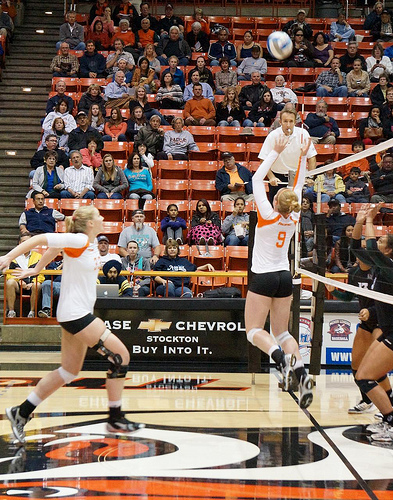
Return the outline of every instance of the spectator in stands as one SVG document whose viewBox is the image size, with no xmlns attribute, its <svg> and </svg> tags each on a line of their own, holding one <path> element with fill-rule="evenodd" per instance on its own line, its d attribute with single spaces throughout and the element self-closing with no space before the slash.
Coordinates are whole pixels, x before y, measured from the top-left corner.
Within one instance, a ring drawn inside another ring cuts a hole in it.
<svg viewBox="0 0 393 500">
<path fill-rule="evenodd" d="M 133 54 L 134 58 L 138 56 L 138 51 L 135 51 L 136 42 L 135 41 L 135 36 L 133 32 L 130 28 L 130 24 L 128 20 L 122 18 L 119 22 L 119 30 L 115 32 L 112 38 L 112 44 L 118 39 L 123 40 L 124 44 L 124 50 Z"/>
<path fill-rule="evenodd" d="M 56 45 L 56 49 L 59 50 L 63 42 L 66 42 L 71 50 L 85 50 L 84 35 L 84 30 L 82 26 L 76 22 L 76 13 L 73 11 L 69 11 L 66 16 L 67 22 L 60 26 L 59 37 L 59 41 Z"/>
<path fill-rule="evenodd" d="M 49 318 L 51 315 L 51 309 L 52 299 L 59 296 L 60 292 L 62 274 L 59 275 L 45 275 L 44 280 L 41 287 L 42 295 L 42 309 L 38 313 L 38 317 L 43 318 Z M 48 270 L 62 270 L 63 264 L 63 259 L 53 261 L 45 268 Z"/>
<path fill-rule="evenodd" d="M 40 191 L 34 191 L 30 194 L 34 204 L 34 207 L 24 211 L 19 218 L 19 227 L 21 235 L 28 233 L 31 234 L 54 233 L 56 230 L 56 222 L 65 220 L 65 216 L 56 210 L 45 206 L 45 197 L 41 189 Z"/>
<path fill-rule="evenodd" d="M 148 168 L 151 173 L 152 173 L 152 169 L 154 166 L 154 160 L 153 156 L 149 153 L 147 151 L 146 145 L 144 144 L 138 144 L 137 148 L 137 152 L 139 153 L 141 159 L 141 163 L 143 167 Z"/>
<path fill-rule="evenodd" d="M 270 90 L 272 94 L 274 102 L 277 104 L 277 110 L 279 111 L 283 109 L 286 103 L 290 102 L 296 105 L 298 101 L 296 94 L 290 89 L 285 86 L 286 84 L 284 76 L 278 74 L 275 78 L 275 87 L 272 87 Z"/>
<path fill-rule="evenodd" d="M 90 27 L 89 35 L 89 39 L 94 40 L 95 44 L 97 50 L 109 50 L 111 43 L 111 39 L 108 33 L 104 29 L 104 25 L 102 21 L 98 18 Z"/>
<path fill-rule="evenodd" d="M 339 58 L 341 71 L 347 74 L 353 69 L 353 64 L 356 59 L 360 59 L 362 63 L 362 69 L 367 71 L 367 66 L 364 57 L 358 53 L 358 45 L 356 41 L 350 41 L 347 45 L 347 51 L 344 55 Z"/>
<path fill-rule="evenodd" d="M 314 186 L 314 192 L 317 194 L 320 189 L 321 195 L 321 202 L 324 203 L 334 199 L 341 203 L 346 203 L 345 194 L 345 186 L 342 177 L 336 173 L 335 174 L 335 169 L 331 169 L 317 176 Z"/>
<path fill-rule="evenodd" d="M 248 246 L 249 232 L 249 214 L 244 213 L 245 205 L 245 200 L 241 197 L 239 197 L 234 200 L 234 208 L 233 213 L 227 216 L 223 222 L 222 227 L 222 232 L 225 238 L 224 246 Z"/>
<path fill-rule="evenodd" d="M 328 37 L 324 32 L 319 32 L 315 34 L 313 42 L 313 52 L 314 62 L 316 67 L 330 67 L 331 62 L 334 56 L 334 52 L 332 47 L 329 43 Z"/>
<path fill-rule="evenodd" d="M 387 90 L 392 87 L 388 80 L 388 76 L 386 73 L 382 73 L 379 78 L 379 82 L 372 90 L 370 94 L 370 98 L 372 103 L 377 106 L 382 107 L 386 102 L 386 98 Z"/>
<path fill-rule="evenodd" d="M 380 111 L 381 119 L 384 120 L 389 118 L 391 114 L 391 110 L 393 109 L 393 88 L 387 88 L 386 93 L 386 102 L 381 106 Z"/>
<path fill-rule="evenodd" d="M 177 205 L 172 203 L 168 205 L 167 210 L 167 216 L 162 219 L 160 224 L 163 235 L 163 243 L 165 244 L 168 239 L 172 239 L 177 241 L 179 245 L 183 245 L 183 230 L 187 230 L 187 225 L 185 220 L 179 216 L 179 211 Z"/>
<path fill-rule="evenodd" d="M 183 104 L 183 93 L 180 86 L 175 84 L 173 76 L 169 71 L 161 79 L 161 84 L 156 96 L 156 100 L 159 104 L 159 109 L 181 109 Z"/>
<path fill-rule="evenodd" d="M 106 61 L 104 56 L 96 51 L 95 41 L 91 40 L 87 40 L 86 45 L 86 50 L 84 54 L 80 59 L 80 77 L 85 78 L 100 78 L 106 76 Z"/>
<path fill-rule="evenodd" d="M 370 172 L 370 168 L 368 160 L 365 158 L 353 161 L 344 165 L 340 167 L 338 171 L 342 177 L 345 183 L 349 179 L 349 175 L 350 171 L 353 167 L 357 167 L 362 173 L 369 174 Z M 364 143 L 360 140 L 355 140 L 352 144 L 351 148 L 354 154 L 364 151 L 365 147 Z"/>
<path fill-rule="evenodd" d="M 137 105 L 131 112 L 131 116 L 127 121 L 127 126 L 126 135 L 129 141 L 130 142 L 134 142 L 134 139 L 138 132 L 141 128 L 147 126 L 147 120 L 145 115 L 141 106 Z"/>
<path fill-rule="evenodd" d="M 128 140 L 125 134 L 127 128 L 127 124 L 123 120 L 120 109 L 117 107 L 113 107 L 111 110 L 109 119 L 105 122 L 103 141 L 110 141 L 123 142 Z"/>
<path fill-rule="evenodd" d="M 236 72 L 231 69 L 230 64 L 230 60 L 226 57 L 222 57 L 219 61 L 220 71 L 216 72 L 215 75 L 216 95 L 224 95 L 225 91 L 228 87 L 235 87 L 237 84 L 237 76 Z"/>
<path fill-rule="evenodd" d="M 208 83 L 214 91 L 215 87 L 213 75 L 211 71 L 206 66 L 206 62 L 204 57 L 203 56 L 199 56 L 196 60 L 196 64 L 195 69 L 199 70 L 200 80 L 198 80 L 202 83 Z M 193 71 L 188 72 L 188 83 L 191 83 L 191 78 Z"/>
<path fill-rule="evenodd" d="M 31 294 L 30 303 L 30 310 L 27 317 L 32 319 L 35 315 L 34 311 L 36 302 L 36 298 L 39 294 L 42 282 L 44 281 L 44 275 L 39 275 L 35 277 L 28 277 L 20 281 L 17 275 L 10 274 L 6 274 L 6 297 L 8 309 L 7 318 L 16 318 L 16 313 L 14 309 L 17 294 L 21 293 L 22 289 L 24 294 Z M 33 250 L 24 254 L 12 261 L 9 267 L 10 270 L 19 269 L 25 270 L 36 266 L 42 256 L 41 254 Z M 19 243 L 22 243 L 32 236 L 28 233 L 20 235 Z"/>
<path fill-rule="evenodd" d="M 51 63 L 50 68 L 54 77 L 75 77 L 78 75 L 79 65 L 78 58 L 74 55 L 69 53 L 69 43 L 64 42 L 60 44 L 60 53 L 53 58 Z"/>
<path fill-rule="evenodd" d="M 190 48 L 188 44 L 185 40 L 180 38 L 180 29 L 176 26 L 172 26 L 169 31 L 169 38 L 161 38 L 161 39 L 156 49 L 156 52 L 159 60 L 162 65 L 168 65 L 170 56 L 177 56 L 179 60 L 178 64 L 181 66 L 187 66 L 191 58 L 192 53 Z"/>
<path fill-rule="evenodd" d="M 112 11 L 110 6 L 106 6 L 104 10 L 104 12 L 102 16 L 96 16 L 93 21 L 90 25 L 92 31 L 96 21 L 97 22 L 99 19 L 102 23 L 103 27 L 103 31 L 107 34 L 109 38 L 112 37 L 115 31 L 114 28 L 114 22 L 112 19 Z"/>
<path fill-rule="evenodd" d="M 149 103 L 147 95 L 146 90 L 144 86 L 140 86 L 135 89 L 135 95 L 131 99 L 129 103 L 129 107 L 130 111 L 138 106 L 142 107 L 143 111 L 149 121 L 153 115 L 160 117 L 161 125 L 170 125 L 161 114 L 158 110 L 152 108 Z"/>
<path fill-rule="evenodd" d="M 79 111 L 76 117 L 76 121 L 78 126 L 69 134 L 68 145 L 70 151 L 84 149 L 92 137 L 97 141 L 98 146 L 98 150 L 101 150 L 103 145 L 102 142 L 102 138 L 99 132 L 88 124 L 88 118 L 87 114 L 83 111 Z"/>
<path fill-rule="evenodd" d="M 136 18 L 135 23 L 135 31 L 138 31 L 143 25 L 143 21 L 149 21 L 152 30 L 153 30 L 158 33 L 158 23 L 157 19 L 153 16 L 151 15 L 150 10 L 150 5 L 148 2 L 144 1 L 140 3 L 140 15 Z"/>
<path fill-rule="evenodd" d="M 202 29 L 202 24 L 196 21 L 192 25 L 191 32 L 187 33 L 186 40 L 191 49 L 192 52 L 208 52 L 209 48 L 209 40 L 208 36 Z"/>
<path fill-rule="evenodd" d="M 221 245 L 222 243 L 221 221 L 219 215 L 215 212 L 212 211 L 209 203 L 206 199 L 197 200 L 196 209 L 193 214 L 191 222 L 191 227 L 187 236 L 188 241 L 190 245 Z"/>
<path fill-rule="evenodd" d="M 52 129 L 54 119 L 58 118 L 62 118 L 65 124 L 66 132 L 69 133 L 77 127 L 74 117 L 70 114 L 67 100 L 60 99 L 55 107 L 55 110 L 47 114 L 42 125 L 43 131 L 49 133 Z"/>
<path fill-rule="evenodd" d="M 118 243 L 120 257 L 126 257 L 127 253 L 126 249 L 129 241 L 133 240 L 137 242 L 139 246 L 139 251 L 137 255 L 150 258 L 150 262 L 153 266 L 158 261 L 161 251 L 161 247 L 155 230 L 149 226 L 144 224 L 145 220 L 144 210 L 138 209 L 132 213 L 132 225 L 128 226 L 121 232 Z"/>
<path fill-rule="evenodd" d="M 327 113 L 328 105 L 324 100 L 319 100 L 316 105 L 316 113 L 308 113 L 308 114 L 304 123 L 307 127 L 309 133 L 314 144 L 336 144 L 336 138 L 339 137 L 340 133 L 337 123 L 333 118 L 329 117 Z"/>
<path fill-rule="evenodd" d="M 379 78 L 382 74 L 389 75 L 391 74 L 393 70 L 391 61 L 388 56 L 384 56 L 384 51 L 383 47 L 380 43 L 376 43 L 372 50 L 372 55 L 366 59 L 367 71 L 369 75 L 371 82 L 378 82 Z"/>
<path fill-rule="evenodd" d="M 155 47 L 154 45 L 149 43 L 145 47 L 143 53 L 143 57 L 146 57 L 149 61 L 149 65 L 154 69 L 157 76 L 158 77 L 159 77 L 161 70 L 161 65 L 157 57 L 157 55 L 155 51 Z M 184 74 L 183 77 L 184 79 Z"/>
<path fill-rule="evenodd" d="M 316 95 L 319 97 L 347 97 L 346 76 L 345 72 L 340 70 L 340 59 L 334 57 L 331 62 L 331 67 L 329 71 L 324 71 L 317 76 L 316 83 Z"/>
<path fill-rule="evenodd" d="M 374 193 L 371 197 L 371 203 L 393 203 L 393 157 L 389 154 L 385 154 L 382 161 L 380 168 L 376 171 L 372 173 L 371 177 L 371 181 L 374 189 Z"/>
<path fill-rule="evenodd" d="M 94 178 L 93 187 L 97 193 L 97 199 L 122 199 L 123 196 L 122 192 L 129 188 L 128 183 L 123 171 L 120 167 L 116 166 L 113 157 L 109 154 L 105 154 L 102 160 L 102 164 Z"/>
<path fill-rule="evenodd" d="M 46 151 L 44 158 L 44 164 L 35 170 L 32 182 L 32 190 L 29 191 L 27 198 L 32 197 L 32 191 L 38 193 L 42 193 L 45 198 L 60 198 L 60 193 L 63 188 L 64 190 L 64 169 L 55 166 L 58 158 L 56 151 Z M 31 228 L 26 230 L 33 232 Z"/>
<path fill-rule="evenodd" d="M 138 64 L 135 69 L 133 75 L 131 82 L 131 87 L 136 88 L 134 87 L 144 86 L 146 91 L 150 93 L 155 93 L 157 90 L 155 77 L 155 73 L 154 69 L 150 67 L 148 58 L 143 57 L 139 59 Z"/>
<path fill-rule="evenodd" d="M 184 126 L 184 120 L 179 117 L 173 118 L 172 125 L 173 131 L 169 130 L 164 133 L 164 140 L 163 151 L 158 153 L 157 158 L 159 160 L 188 160 L 188 151 L 199 151 L 199 148 L 195 142 L 193 135 L 188 130 L 183 130 Z"/>
<path fill-rule="evenodd" d="M 375 23 L 372 27 L 370 31 L 372 36 L 375 41 L 389 42 L 393 40 L 393 25 L 391 19 L 391 12 L 387 9 L 383 9 L 380 17 Z"/>
<path fill-rule="evenodd" d="M 370 145 L 381 139 L 388 132 L 384 130 L 385 123 L 381 119 L 381 112 L 379 106 L 373 106 L 369 112 L 368 117 L 360 120 L 359 125 L 359 134 L 365 145 Z"/>
<path fill-rule="evenodd" d="M 202 95 L 203 97 L 211 100 L 214 105 L 215 101 L 214 96 L 211 86 L 207 83 L 200 82 L 200 74 L 198 70 L 199 69 L 195 69 L 190 72 L 191 74 L 191 83 L 185 87 L 183 95 L 183 101 L 186 102 L 193 98 L 194 94 L 193 92 L 193 88 L 195 84 L 200 84 L 202 87 Z"/>
<path fill-rule="evenodd" d="M 380 19 L 381 14 L 384 8 L 383 4 L 384 3 L 379 1 L 374 4 L 374 8 L 373 9 L 366 17 L 363 27 L 364 30 L 371 30 L 374 25 L 375 25 L 376 21 Z"/>
<path fill-rule="evenodd" d="M 297 106 L 291 102 L 286 102 L 282 110 L 288 111 L 293 113 L 296 114 L 295 126 L 299 128 L 303 128 L 303 122 L 299 112 L 297 112 Z M 281 127 L 281 121 L 280 114 L 274 121 L 269 130 L 269 134 L 273 131 L 280 127 Z"/>
<path fill-rule="evenodd" d="M 333 245 L 341 237 L 343 228 L 349 225 L 355 226 L 354 225 L 356 221 L 354 217 L 346 213 L 341 213 L 341 206 L 340 201 L 336 198 L 332 198 L 328 203 L 328 211 L 326 215 L 326 226 L 328 231 L 328 235 L 332 237 Z"/>
<path fill-rule="evenodd" d="M 137 32 L 135 36 L 135 41 L 137 48 L 142 52 L 149 43 L 155 47 L 158 45 L 160 39 L 155 30 L 151 28 L 151 22 L 148 17 L 141 20 L 141 27 Z"/>
<path fill-rule="evenodd" d="M 267 86 L 261 83 L 261 76 L 258 70 L 251 74 L 251 84 L 243 87 L 242 88 L 239 95 L 239 100 L 242 107 L 246 110 L 250 110 L 255 103 L 260 102 L 263 94 L 268 88 Z"/>
<path fill-rule="evenodd" d="M 95 195 L 94 196 L 93 185 L 94 178 L 93 169 L 82 164 L 82 154 L 78 151 L 72 151 L 70 158 L 73 165 L 66 169 L 64 176 L 64 190 L 61 191 L 61 198 L 79 198 L 94 199 Z"/>
<path fill-rule="evenodd" d="M 101 267 L 107 262 L 111 260 L 115 260 L 119 262 L 121 262 L 121 258 L 118 254 L 111 252 L 109 252 L 109 241 L 108 237 L 104 235 L 101 235 L 97 237 L 97 244 L 100 256 L 100 267 Z"/>
<path fill-rule="evenodd" d="M 66 131 L 65 124 L 64 120 L 59 117 L 53 120 L 52 127 L 48 132 L 44 132 L 40 146 L 39 145 L 38 150 L 42 150 L 44 146 L 46 137 L 50 134 L 56 136 L 57 138 L 58 147 L 67 154 L 69 153 L 68 142 L 68 132 Z"/>
<path fill-rule="evenodd" d="M 134 149 L 135 151 L 140 144 L 145 144 L 147 151 L 155 157 L 158 153 L 158 152 L 162 151 L 164 138 L 164 130 L 160 127 L 161 123 L 160 118 L 154 114 L 150 119 L 148 124 L 144 127 L 140 128 L 135 138 L 134 145 Z"/>
<path fill-rule="evenodd" d="M 78 112 L 83 111 L 87 116 L 90 110 L 90 109 L 93 104 L 97 104 L 99 107 L 103 115 L 105 115 L 105 100 L 102 96 L 100 86 L 97 84 L 91 84 L 86 91 L 82 95 L 78 104 Z"/>
<path fill-rule="evenodd" d="M 310 40 L 312 37 L 313 31 L 310 25 L 305 22 L 305 18 L 306 14 L 305 10 L 300 9 L 297 14 L 295 19 L 289 21 L 283 26 L 282 30 L 288 33 L 292 38 L 295 34 L 297 29 L 301 29 L 303 31 L 305 38 Z"/>
<path fill-rule="evenodd" d="M 216 120 L 219 126 L 225 126 L 240 127 L 245 119 L 245 114 L 244 110 L 240 104 L 239 98 L 239 94 L 238 89 L 234 86 L 230 86 L 225 89 L 224 99 L 220 102 L 217 103 L 216 116 Z"/>
<path fill-rule="evenodd" d="M 112 18 L 114 21 L 115 26 L 118 26 L 121 19 L 127 19 L 129 22 L 131 27 L 134 27 L 138 14 L 135 8 L 132 4 L 131 0 L 121 0 L 121 3 L 114 8 Z"/>
<path fill-rule="evenodd" d="M 313 207 L 312 200 L 312 193 L 311 198 L 306 195 L 303 196 L 301 208 L 301 220 L 300 218 L 301 226 L 301 232 L 304 242 L 306 248 L 306 252 L 307 256 L 311 256 L 314 248 L 314 226 L 315 224 Z"/>
<path fill-rule="evenodd" d="M 129 71 L 127 68 L 127 60 L 121 57 L 120 58 L 117 63 L 118 71 L 123 71 L 125 75 L 125 78 L 124 83 L 128 86 L 126 87 L 130 87 L 132 78 L 133 76 L 133 71 Z M 112 82 L 115 81 L 115 74 L 112 74 Z"/>
<path fill-rule="evenodd" d="M 314 67 L 313 51 L 313 47 L 309 41 L 305 38 L 303 30 L 297 28 L 295 31 L 293 47 L 292 53 L 286 61 L 288 67 L 300 67 L 304 68 L 309 67 Z"/>
<path fill-rule="evenodd" d="M 224 166 L 217 171 L 215 183 L 216 188 L 219 192 L 222 201 L 231 200 L 233 201 L 239 197 L 241 197 L 247 201 L 252 201 L 254 198 L 252 186 L 252 174 L 247 168 L 236 162 L 232 153 L 228 152 L 224 152 L 221 156 L 223 160 Z"/>
<path fill-rule="evenodd" d="M 102 112 L 98 104 L 92 104 L 88 113 L 88 122 L 89 126 L 96 130 L 101 134 L 103 134 L 104 130 L 105 122 Z"/>
<path fill-rule="evenodd" d="M 161 77 L 163 77 L 166 73 L 170 72 L 172 75 L 174 79 L 174 83 L 178 85 L 183 89 L 185 88 L 185 80 L 183 71 L 179 68 L 178 69 L 179 59 L 175 56 L 173 56 L 168 59 L 169 68 L 165 69 L 162 74 Z"/>
<path fill-rule="evenodd" d="M 121 258 L 122 266 L 122 270 L 128 271 L 134 273 L 139 270 L 144 271 L 149 271 L 151 267 L 150 264 L 150 258 L 144 257 L 138 255 L 139 247 L 138 243 L 134 240 L 132 240 L 127 243 L 127 255 Z M 130 285 L 133 289 L 133 296 L 144 297 L 150 295 L 150 278 L 145 276 L 141 277 L 133 275 L 130 278 Z"/>
<path fill-rule="evenodd" d="M 353 65 L 353 69 L 347 74 L 346 83 L 347 81 L 348 97 L 368 97 L 370 90 L 370 80 L 367 71 L 362 70 L 362 63 L 360 59 L 355 59 Z"/>
<path fill-rule="evenodd" d="M 227 57 L 230 61 L 231 66 L 237 66 L 236 57 L 236 51 L 235 47 L 232 43 L 228 41 L 229 33 L 227 28 L 223 27 L 218 33 L 218 41 L 211 43 L 208 53 L 209 58 L 212 66 L 218 66 L 219 62 L 222 57 Z"/>
<path fill-rule="evenodd" d="M 346 273 L 354 266 L 356 262 L 356 258 L 351 249 L 351 242 L 354 225 L 350 224 L 343 227 L 341 236 L 335 243 L 334 263 L 329 271 L 332 273 Z"/>
<path fill-rule="evenodd" d="M 236 52 L 237 56 L 236 58 L 239 65 L 243 60 L 247 58 L 252 57 L 252 55 L 251 51 L 253 47 L 260 47 L 259 45 L 255 43 L 253 34 L 250 30 L 246 30 L 243 36 L 243 43 L 236 46 Z"/>
<path fill-rule="evenodd" d="M 89 17 L 88 24 L 91 25 L 97 16 L 100 17 L 104 16 L 105 10 L 109 3 L 105 0 L 97 0 L 92 6 L 89 13 Z"/>
<path fill-rule="evenodd" d="M 30 161 L 31 168 L 35 170 L 36 169 L 44 164 L 44 157 L 46 152 L 51 151 L 57 151 L 58 157 L 56 164 L 57 167 L 67 168 L 69 165 L 69 161 L 67 156 L 63 150 L 59 148 L 58 144 L 58 140 L 55 134 L 48 134 L 45 138 L 45 144 L 43 148 L 35 152 L 35 153 Z"/>
<path fill-rule="evenodd" d="M 66 84 L 64 80 L 60 80 L 56 82 L 55 88 L 57 93 L 53 96 L 48 99 L 46 107 L 46 114 L 52 112 L 60 99 L 67 101 L 69 111 L 71 114 L 74 106 L 74 100 L 69 96 L 65 94 L 66 88 Z"/>
<path fill-rule="evenodd" d="M 127 168 L 123 171 L 129 185 L 129 198 L 138 200 L 139 208 L 143 209 L 146 200 L 151 200 L 156 197 L 153 192 L 153 185 L 150 170 L 147 168 L 143 167 L 139 153 L 134 152 L 128 157 Z"/>
<path fill-rule="evenodd" d="M 2 5 L 0 3 L 0 36 L 4 36 L 5 38 L 10 37 L 11 37 L 14 29 L 14 25 L 12 20 L 8 13 L 4 12 L 3 11 Z"/>
<path fill-rule="evenodd" d="M 96 141 L 92 138 L 88 143 L 86 148 L 81 149 L 80 152 L 82 156 L 82 161 L 83 165 L 87 166 L 93 169 L 94 172 L 96 172 L 102 164 L 102 158 L 101 153 L 97 151 L 98 145 Z"/>
<path fill-rule="evenodd" d="M 249 113 L 247 118 L 244 120 L 243 125 L 245 127 L 268 127 L 271 125 L 277 114 L 277 106 L 274 100 L 270 89 L 267 89 L 262 95 L 261 101 L 254 104 Z"/>
<path fill-rule="evenodd" d="M 103 266 L 102 271 L 103 269 L 104 276 L 99 276 L 98 280 L 100 284 L 114 284 L 118 285 L 119 289 L 119 297 L 133 297 L 133 290 L 129 282 L 125 276 L 119 276 L 122 269 L 122 264 L 117 260 L 108 260 Z"/>
<path fill-rule="evenodd" d="M 210 32 L 209 23 L 203 16 L 203 10 L 200 8 L 195 8 L 193 15 L 192 14 L 193 20 L 191 21 L 187 21 L 186 28 L 186 33 L 189 33 L 192 29 L 192 25 L 195 21 L 200 23 L 202 27 L 202 31 L 209 37 L 210 36 Z"/>
<path fill-rule="evenodd" d="M 238 80 L 251 81 L 251 73 L 255 71 L 259 71 L 262 78 L 267 71 L 267 64 L 265 59 L 261 55 L 261 50 L 258 45 L 254 45 L 251 50 L 251 57 L 244 58 L 237 70 L 238 76 Z"/>
<path fill-rule="evenodd" d="M 202 88 L 202 84 L 198 83 L 193 85 L 193 98 L 186 102 L 183 112 L 184 121 L 187 126 L 194 125 L 215 126 L 216 123 L 215 118 L 215 109 L 212 101 L 202 96 L 203 89 Z"/>
<path fill-rule="evenodd" d="M 159 20 L 158 25 L 158 32 L 161 36 L 161 38 L 168 37 L 170 32 L 170 28 L 173 26 L 177 27 L 182 34 L 184 31 L 184 23 L 181 18 L 174 15 L 174 10 L 172 4 L 168 3 L 165 8 L 165 16 Z"/>
<path fill-rule="evenodd" d="M 131 99 L 130 90 L 125 81 L 125 72 L 118 70 L 115 75 L 115 81 L 107 84 L 105 90 L 106 108 L 110 108 L 117 107 L 121 108 L 128 107 L 129 103 Z"/>
<path fill-rule="evenodd" d="M 120 59 L 125 59 L 127 62 L 127 70 L 132 71 L 135 65 L 135 61 L 133 56 L 130 52 L 126 52 L 124 49 L 125 44 L 122 40 L 118 38 L 114 43 L 115 52 L 108 55 L 106 61 L 106 68 L 109 74 L 115 74 L 119 70 L 118 63 Z"/>
<path fill-rule="evenodd" d="M 351 167 L 349 174 L 349 179 L 346 180 L 345 187 L 345 194 L 347 203 L 368 203 L 370 199 L 370 195 L 368 187 L 366 183 L 360 178 L 361 172 L 360 167 Z"/>
<path fill-rule="evenodd" d="M 331 23 L 330 32 L 330 38 L 332 41 L 345 42 L 355 39 L 355 31 L 349 24 L 345 18 L 345 14 L 341 11 L 338 15 L 338 20 Z"/>
<path fill-rule="evenodd" d="M 168 239 L 165 245 L 164 256 L 160 258 L 154 267 L 154 271 L 174 271 L 179 272 L 214 271 L 214 267 L 208 263 L 198 267 L 194 264 L 190 262 L 187 258 L 179 256 L 179 246 L 178 242 L 172 239 Z M 156 289 L 156 294 L 165 297 L 172 297 L 191 298 L 194 297 L 190 288 L 191 284 L 191 278 L 187 277 L 183 278 L 179 276 L 171 276 L 164 279 L 156 275 L 155 282 L 159 284 Z"/>
</svg>

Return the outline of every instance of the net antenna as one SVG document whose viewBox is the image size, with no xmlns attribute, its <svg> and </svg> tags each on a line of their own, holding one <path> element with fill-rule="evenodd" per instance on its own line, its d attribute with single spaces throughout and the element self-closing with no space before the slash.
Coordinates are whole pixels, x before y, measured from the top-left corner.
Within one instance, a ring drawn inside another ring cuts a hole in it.
<svg viewBox="0 0 393 500">
<path fill-rule="evenodd" d="M 310 375 L 316 375 L 320 373 L 320 368 L 322 345 L 323 309 L 325 293 L 325 284 L 333 286 L 350 292 L 354 294 L 372 298 L 386 303 L 393 304 L 393 296 L 388 295 L 368 289 L 364 289 L 345 283 L 330 278 L 325 276 L 326 248 L 325 223 L 326 214 L 322 212 L 323 207 L 320 201 L 321 194 L 319 191 L 317 202 L 317 212 L 315 216 L 316 221 L 314 229 L 314 239 L 317 252 L 317 272 L 302 268 L 300 259 L 301 255 L 300 245 L 301 243 L 301 224 L 297 224 L 295 236 L 295 271 L 299 276 L 311 278 L 312 282 L 312 287 L 313 293 L 311 305 L 311 344 Z M 314 177 L 329 170 L 338 168 L 348 164 L 371 156 L 393 147 L 393 138 L 365 150 L 324 166 L 319 167 L 309 172 L 308 176 Z M 294 303 L 293 307 L 300 307 L 300 303 Z"/>
</svg>

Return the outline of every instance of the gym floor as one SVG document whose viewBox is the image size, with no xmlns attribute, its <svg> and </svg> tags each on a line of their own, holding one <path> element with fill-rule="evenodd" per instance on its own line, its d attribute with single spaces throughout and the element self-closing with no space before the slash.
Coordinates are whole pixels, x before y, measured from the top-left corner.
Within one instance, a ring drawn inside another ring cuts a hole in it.
<svg viewBox="0 0 393 500">
<path fill-rule="evenodd" d="M 32 421 L 26 425 L 27 441 L 25 447 L 15 443 L 4 415 L 5 408 L 22 402 L 41 377 L 59 363 L 60 353 L 20 353 L 2 352 L 0 356 L 1 371 L 0 470 L 1 487 L 0 498 L 57 498 L 78 499 L 87 498 L 163 500 L 175 499 L 284 499 L 393 499 L 393 443 L 373 444 L 365 430 L 367 424 L 376 422 L 373 411 L 362 415 L 349 415 L 346 410 L 358 401 L 358 393 L 349 371 L 324 373 L 316 377 L 315 400 L 308 410 L 302 411 L 297 404 L 296 394 L 282 392 L 278 387 L 277 373 L 251 375 L 244 373 L 213 373 L 129 372 L 123 398 L 123 407 L 129 419 L 145 423 L 146 427 L 128 435 L 117 435 L 106 432 L 105 422 L 107 405 L 104 372 L 92 371 L 81 372 L 80 377 L 41 404 Z"/>
</svg>

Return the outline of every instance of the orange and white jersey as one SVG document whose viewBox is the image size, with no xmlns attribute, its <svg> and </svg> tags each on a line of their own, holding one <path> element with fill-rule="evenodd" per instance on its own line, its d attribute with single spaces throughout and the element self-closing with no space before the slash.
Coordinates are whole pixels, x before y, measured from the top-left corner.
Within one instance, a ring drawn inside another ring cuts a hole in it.
<svg viewBox="0 0 393 500">
<path fill-rule="evenodd" d="M 64 260 L 59 300 L 57 310 L 57 318 L 59 322 L 63 322 L 75 320 L 93 312 L 94 306 L 96 299 L 96 283 L 98 272 L 100 268 L 100 255 L 98 249 L 97 242 L 90 243 L 86 234 L 80 233 L 76 234 L 72 233 L 47 233 L 48 247 L 64 249 Z"/>
<path fill-rule="evenodd" d="M 295 231 L 296 225 L 300 217 L 300 213 L 293 212 L 286 217 L 275 211 L 267 198 L 266 193 L 265 186 L 263 181 L 272 164 L 276 161 L 279 156 L 277 152 L 272 150 L 257 171 L 253 178 L 253 190 L 258 212 L 258 222 L 256 227 L 251 270 L 258 274 L 285 270 L 289 270 L 288 249 L 290 241 Z M 300 158 L 299 166 L 296 172 L 295 180 L 293 188 L 299 199 L 299 203 L 301 203 L 301 194 L 306 172 L 306 164 L 307 160 L 304 156 Z"/>
</svg>

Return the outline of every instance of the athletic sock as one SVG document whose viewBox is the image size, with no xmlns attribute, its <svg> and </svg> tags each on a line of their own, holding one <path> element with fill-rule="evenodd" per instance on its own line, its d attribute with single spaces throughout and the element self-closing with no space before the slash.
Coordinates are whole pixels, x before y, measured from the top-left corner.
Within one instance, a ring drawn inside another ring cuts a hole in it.
<svg viewBox="0 0 393 500">
<path fill-rule="evenodd" d="M 359 402 L 364 402 L 367 404 L 371 404 L 372 402 L 369 397 L 368 397 L 366 393 L 365 393 L 359 389 L 361 396 L 361 401 Z M 357 371 L 358 370 L 352 369 L 353 376 L 356 383 L 356 375 Z"/>
<path fill-rule="evenodd" d="M 33 413 L 36 407 L 36 406 L 26 399 L 19 407 L 19 412 L 22 417 L 26 419 Z"/>
<path fill-rule="evenodd" d="M 269 356 L 271 356 L 273 360 L 276 364 L 278 368 L 285 366 L 285 355 L 281 349 L 277 346 L 273 346 L 269 351 Z"/>
<path fill-rule="evenodd" d="M 122 417 L 122 413 L 120 405 L 119 407 L 110 407 L 109 410 L 109 417 L 112 419 L 119 419 Z"/>
</svg>

